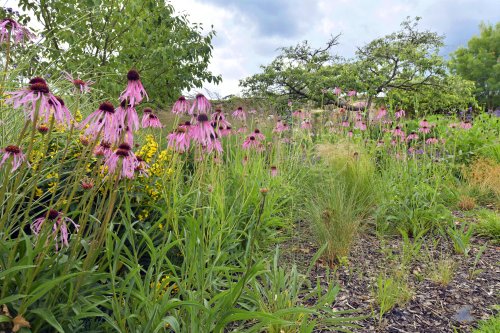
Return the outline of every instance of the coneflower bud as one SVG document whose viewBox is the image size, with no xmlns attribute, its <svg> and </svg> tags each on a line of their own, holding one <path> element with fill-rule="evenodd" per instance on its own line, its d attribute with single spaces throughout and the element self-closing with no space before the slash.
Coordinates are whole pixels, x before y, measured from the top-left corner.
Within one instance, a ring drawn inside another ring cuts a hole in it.
<svg viewBox="0 0 500 333">
<path fill-rule="evenodd" d="M 38 132 L 42 134 L 46 134 L 49 130 L 49 127 L 47 125 L 43 124 L 42 124 L 37 127 Z"/>
<path fill-rule="evenodd" d="M 92 179 L 87 177 L 82 180 L 81 185 L 84 190 L 88 190 L 93 188 L 94 187 L 94 183 Z"/>
<path fill-rule="evenodd" d="M 82 145 L 87 146 L 88 146 L 89 142 L 89 139 L 88 138 L 84 136 L 80 136 L 79 139 Z"/>
<path fill-rule="evenodd" d="M 133 70 L 129 70 L 129 72 L 127 74 L 127 79 L 130 81 L 138 81 L 140 78 L 139 73 L 135 70 L 131 69 Z"/>
</svg>

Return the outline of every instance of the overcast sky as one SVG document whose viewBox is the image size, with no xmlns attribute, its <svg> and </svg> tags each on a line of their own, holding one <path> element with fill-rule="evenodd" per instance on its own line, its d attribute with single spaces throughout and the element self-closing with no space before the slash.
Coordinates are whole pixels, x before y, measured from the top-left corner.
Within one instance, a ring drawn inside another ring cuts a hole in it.
<svg viewBox="0 0 500 333">
<path fill-rule="evenodd" d="M 208 31 L 213 24 L 217 34 L 213 41 L 214 46 L 213 57 L 210 67 L 214 74 L 222 74 L 223 82 L 218 86 L 206 84 L 206 88 L 223 96 L 239 93 L 238 80 L 259 72 L 259 65 L 269 63 L 278 53 L 276 48 L 294 45 L 303 40 L 308 40 L 313 46 L 320 47 L 327 41 L 330 35 L 341 33 L 340 44 L 333 49 L 335 53 L 347 57 L 353 56 L 356 48 L 374 39 L 398 30 L 401 22 L 408 16 L 422 16 L 421 27 L 445 35 L 445 46 L 441 53 L 445 55 L 467 42 L 474 35 L 478 33 L 478 26 L 481 21 L 494 24 L 500 20 L 500 0 L 169 0 L 178 12 L 188 14 L 191 22 L 203 23 Z M 5 4 L 15 7 L 17 0 L 0 0 Z"/>
<path fill-rule="evenodd" d="M 189 14 L 191 22 L 202 22 L 208 29 L 212 24 L 217 32 L 214 42 L 213 60 L 210 69 L 217 74 L 222 74 L 223 82 L 218 86 L 205 86 L 211 90 L 216 91 L 223 95 L 239 92 L 238 80 L 251 75 L 259 71 L 259 65 L 268 63 L 279 53 L 275 50 L 280 47 L 294 45 L 303 40 L 309 40 L 311 44 L 318 47 L 325 43 L 330 35 L 341 33 L 340 44 L 333 49 L 336 54 L 348 57 L 353 56 L 356 46 L 361 46 L 374 39 L 398 30 L 401 22 L 408 16 L 420 16 L 422 28 L 431 30 L 446 36 L 446 45 L 441 54 L 445 55 L 467 42 L 473 35 L 478 33 L 478 26 L 481 21 L 492 23 L 500 22 L 500 0 L 170 0 L 177 11 Z"/>
</svg>

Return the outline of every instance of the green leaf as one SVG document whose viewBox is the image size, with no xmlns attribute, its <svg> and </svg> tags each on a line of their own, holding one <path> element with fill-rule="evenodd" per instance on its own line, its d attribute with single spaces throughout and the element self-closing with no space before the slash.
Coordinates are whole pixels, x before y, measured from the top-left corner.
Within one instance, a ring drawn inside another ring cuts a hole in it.
<svg viewBox="0 0 500 333">
<path fill-rule="evenodd" d="M 60 333 L 65 333 L 65 332 L 60 324 L 57 320 L 54 315 L 50 310 L 43 308 L 37 308 L 39 309 L 34 309 L 30 311 L 38 315 L 48 323 Z"/>
</svg>

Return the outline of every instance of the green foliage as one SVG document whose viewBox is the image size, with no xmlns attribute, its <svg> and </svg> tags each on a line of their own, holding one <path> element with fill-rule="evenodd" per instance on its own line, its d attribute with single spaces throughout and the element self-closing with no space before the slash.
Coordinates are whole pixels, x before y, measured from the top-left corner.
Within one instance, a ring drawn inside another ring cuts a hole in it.
<svg viewBox="0 0 500 333">
<path fill-rule="evenodd" d="M 407 282 L 407 275 L 402 271 L 398 270 L 393 275 L 389 275 L 381 273 L 377 278 L 373 293 L 376 301 L 379 307 L 379 321 L 382 320 L 383 315 L 398 305 L 402 306 L 411 299 L 413 293 Z"/>
<path fill-rule="evenodd" d="M 481 209 L 478 213 L 478 220 L 476 225 L 475 230 L 478 234 L 492 239 L 495 244 L 500 244 L 500 216 L 498 212 L 493 211 L 485 209 Z"/>
<path fill-rule="evenodd" d="M 477 98 L 489 108 L 492 109 L 500 105 L 500 63 L 497 61 L 500 53 L 500 22 L 492 25 L 482 23 L 479 28 L 480 32 L 479 36 L 472 37 L 468 42 L 467 47 L 461 47 L 451 54 L 451 58 L 449 65 L 452 71 L 466 79 L 472 81 L 477 85 L 475 91 Z"/>
<path fill-rule="evenodd" d="M 500 315 L 497 314 L 485 320 L 481 321 L 478 328 L 473 331 L 473 333 L 495 333 L 499 331 L 500 331 Z"/>
<path fill-rule="evenodd" d="M 104 92 L 102 96 L 117 95 L 123 88 L 123 83 L 116 80 L 133 67 L 141 73 L 141 77 L 150 96 L 155 96 L 151 102 L 161 106 L 177 98 L 181 91 L 193 87 L 201 87 L 203 82 L 220 82 L 220 76 L 215 76 L 207 70 L 212 50 L 211 42 L 215 34 L 213 30 L 204 35 L 200 24 L 190 24 L 186 15 L 176 16 L 172 5 L 165 1 L 147 0 L 108 1 L 94 0 L 83 1 L 75 0 L 63 1 L 51 0 L 39 2 L 24 0 L 19 0 L 20 8 L 33 11 L 36 18 L 44 26 L 40 32 L 44 38 L 32 65 L 28 72 L 40 74 L 57 74 L 62 70 L 75 74 L 80 73 L 97 81 L 95 87 Z"/>
</svg>

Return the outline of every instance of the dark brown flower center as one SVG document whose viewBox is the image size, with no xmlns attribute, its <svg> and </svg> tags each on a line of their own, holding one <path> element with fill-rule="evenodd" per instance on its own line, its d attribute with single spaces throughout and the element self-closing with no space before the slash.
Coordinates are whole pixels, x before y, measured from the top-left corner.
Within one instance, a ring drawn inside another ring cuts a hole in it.
<svg viewBox="0 0 500 333">
<path fill-rule="evenodd" d="M 254 136 L 250 136 L 249 138 L 252 142 L 253 140 L 254 142 L 255 138 Z"/>
<path fill-rule="evenodd" d="M 38 83 L 41 83 L 47 85 L 46 81 L 43 78 L 39 77 L 35 77 L 33 78 L 29 81 L 30 86 L 32 84 Z"/>
<path fill-rule="evenodd" d="M 53 209 L 52 208 L 49 212 L 48 217 L 50 220 L 54 220 L 55 219 L 59 216 L 59 212 Z"/>
<path fill-rule="evenodd" d="M 113 104 L 112 104 L 109 102 L 104 102 L 100 104 L 99 109 L 99 110 L 110 113 L 114 113 L 115 111 Z"/>
<path fill-rule="evenodd" d="M 201 114 L 197 117 L 197 120 L 200 122 L 207 122 L 209 119 L 207 115 L 203 113 Z"/>
<path fill-rule="evenodd" d="M 135 70 L 130 70 L 127 74 L 127 79 L 130 81 L 136 81 L 140 79 L 139 73 Z"/>
<path fill-rule="evenodd" d="M 152 113 L 152 109 L 150 108 L 146 108 L 142 111 L 145 113 Z"/>
<path fill-rule="evenodd" d="M 84 81 L 80 79 L 75 79 L 74 81 L 73 79 L 73 84 L 77 87 L 85 86 L 86 85 L 85 81 Z"/>
<path fill-rule="evenodd" d="M 100 145 L 102 148 L 109 149 L 111 148 L 111 144 L 109 142 L 101 141 Z"/>
<path fill-rule="evenodd" d="M 14 145 L 10 145 L 5 148 L 5 150 L 6 152 L 12 154 L 19 154 L 21 151 L 19 147 Z"/>
<path fill-rule="evenodd" d="M 30 85 L 30 88 L 32 91 L 44 93 L 49 93 L 49 89 L 47 85 L 44 83 L 38 82 L 40 83 L 35 83 Z"/>
</svg>

